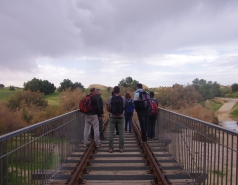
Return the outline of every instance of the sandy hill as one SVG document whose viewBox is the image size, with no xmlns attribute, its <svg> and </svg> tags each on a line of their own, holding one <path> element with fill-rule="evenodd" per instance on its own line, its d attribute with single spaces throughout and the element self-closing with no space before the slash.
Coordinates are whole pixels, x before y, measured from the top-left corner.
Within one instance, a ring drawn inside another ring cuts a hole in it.
<svg viewBox="0 0 238 185">
<path fill-rule="evenodd" d="M 95 88 L 100 89 L 106 89 L 107 87 L 103 85 L 97 84 L 93 84 L 89 85 L 88 89 L 95 87 Z"/>
<path fill-rule="evenodd" d="M 97 88 L 98 89 L 105 89 L 108 87 L 100 84 L 92 84 L 88 86 L 88 90 L 89 89 L 93 87 Z M 147 86 L 143 84 L 142 83 L 143 89 L 148 89 L 148 86 Z"/>
</svg>

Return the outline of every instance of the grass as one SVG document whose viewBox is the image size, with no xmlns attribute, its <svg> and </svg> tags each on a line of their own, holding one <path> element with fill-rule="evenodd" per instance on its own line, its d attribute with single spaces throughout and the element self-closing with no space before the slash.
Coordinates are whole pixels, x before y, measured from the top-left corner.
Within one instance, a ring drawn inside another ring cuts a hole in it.
<svg viewBox="0 0 238 185">
<path fill-rule="evenodd" d="M 62 93 L 61 92 L 55 91 L 55 92 L 51 94 L 45 95 L 46 100 L 48 100 L 48 104 L 54 106 L 55 105 L 59 105 L 60 97 L 58 96 Z"/>
<path fill-rule="evenodd" d="M 21 91 L 23 89 L 20 89 L 12 91 L 9 90 L 9 87 L 4 87 L 6 88 L 0 88 L 0 101 L 7 101 L 7 99 L 17 91 Z"/>
<path fill-rule="evenodd" d="M 225 97 L 230 98 L 238 98 L 238 92 L 231 92 L 233 93 L 229 93 L 225 95 Z"/>
<path fill-rule="evenodd" d="M 238 118 L 238 103 L 236 103 L 233 108 L 231 113 L 229 113 L 233 116 L 232 117 Z"/>
<path fill-rule="evenodd" d="M 59 105 L 60 96 L 59 98 L 60 92 L 56 91 L 55 92 L 51 94 L 45 95 L 45 99 L 48 100 L 48 104 L 53 106 L 58 105 Z M 0 101 L 7 101 L 9 97 L 15 93 L 17 91 L 22 91 L 22 89 L 19 89 L 14 91 L 10 91 L 8 87 L 4 88 L 0 88 Z"/>
<path fill-rule="evenodd" d="M 217 101 L 213 99 L 212 100 L 208 100 L 205 102 L 200 103 L 203 105 L 201 106 L 203 106 L 209 109 L 209 110 L 216 111 L 220 109 L 220 107 L 224 104 L 221 102 Z"/>
</svg>

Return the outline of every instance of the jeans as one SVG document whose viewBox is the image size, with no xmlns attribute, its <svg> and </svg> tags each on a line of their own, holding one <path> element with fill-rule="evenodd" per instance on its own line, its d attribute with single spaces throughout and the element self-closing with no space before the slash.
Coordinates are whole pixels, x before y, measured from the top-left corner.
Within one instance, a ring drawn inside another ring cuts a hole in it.
<svg viewBox="0 0 238 185">
<path fill-rule="evenodd" d="M 138 118 L 140 123 L 141 135 L 142 142 L 146 142 L 147 140 L 147 133 L 146 135 L 147 129 L 148 119 L 149 115 L 149 111 L 146 109 L 141 110 L 137 111 Z"/>
<path fill-rule="evenodd" d="M 101 144 L 101 141 L 99 137 L 99 122 L 98 117 L 95 113 L 95 115 L 85 115 L 85 119 L 84 134 L 84 144 L 87 145 L 88 143 L 88 138 L 90 130 L 90 126 L 92 126 L 94 129 L 94 140 L 96 144 L 97 145 Z"/>
<path fill-rule="evenodd" d="M 148 120 L 147 131 L 147 135 L 148 139 L 152 139 L 155 138 L 155 126 L 157 117 L 152 115 L 153 116 L 150 115 Z"/>
<path fill-rule="evenodd" d="M 131 132 L 132 124 L 132 116 L 134 115 L 126 113 L 124 114 L 125 118 L 125 131 L 127 131 L 127 126 L 129 122 L 129 132 Z"/>
<path fill-rule="evenodd" d="M 109 123 L 110 124 L 109 127 L 109 149 L 114 149 L 113 145 L 114 143 L 114 132 L 116 125 L 118 126 L 119 138 L 119 148 L 124 148 L 124 139 L 123 118 L 120 119 L 110 118 Z"/>
</svg>

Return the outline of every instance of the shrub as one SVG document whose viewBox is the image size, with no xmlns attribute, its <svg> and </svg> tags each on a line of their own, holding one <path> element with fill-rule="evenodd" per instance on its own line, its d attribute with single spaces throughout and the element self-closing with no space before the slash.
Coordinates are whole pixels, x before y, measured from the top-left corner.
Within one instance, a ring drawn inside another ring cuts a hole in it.
<svg viewBox="0 0 238 185">
<path fill-rule="evenodd" d="M 219 122 L 217 116 L 215 116 L 214 112 L 211 110 L 209 110 L 205 108 L 198 104 L 192 107 L 188 107 L 184 109 L 182 109 L 178 111 L 176 112 L 178 112 L 185 115 L 202 120 L 210 123 L 219 124 Z"/>
<path fill-rule="evenodd" d="M 48 104 L 48 103 L 44 98 L 44 94 L 37 92 L 25 91 L 21 91 L 23 92 L 16 92 L 14 95 L 10 96 L 9 100 L 7 102 L 7 106 L 13 111 L 19 110 L 20 108 L 25 106 L 30 108 L 35 106 L 36 107 L 39 109 L 44 109 Z"/>
<path fill-rule="evenodd" d="M 68 89 L 62 92 L 60 96 L 60 108 L 61 106 L 64 111 L 70 111 L 75 110 L 79 108 L 79 101 L 85 97 L 86 95 L 86 93 L 81 90 L 83 89 L 79 88 L 74 89 L 76 90 L 71 90 L 69 87 Z"/>
<path fill-rule="evenodd" d="M 5 134 L 9 132 L 11 132 L 24 127 L 27 125 L 22 118 L 21 113 L 20 111 L 11 112 L 4 104 L 0 104 L 0 135 Z"/>
</svg>

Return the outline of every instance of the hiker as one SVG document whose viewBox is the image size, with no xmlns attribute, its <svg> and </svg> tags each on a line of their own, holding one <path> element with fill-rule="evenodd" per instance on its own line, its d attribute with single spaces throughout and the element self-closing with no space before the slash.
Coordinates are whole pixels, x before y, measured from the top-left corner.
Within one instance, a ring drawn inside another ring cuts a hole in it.
<svg viewBox="0 0 238 185">
<path fill-rule="evenodd" d="M 116 129 L 116 135 L 119 135 L 118 127 L 117 123 L 115 127 Z M 110 112 L 108 103 L 107 102 L 106 107 L 107 111 Z M 114 96 L 114 92 L 112 90 L 111 95 L 112 96 Z"/>
<path fill-rule="evenodd" d="M 125 96 L 126 99 L 125 104 L 125 110 L 124 114 L 125 118 L 125 130 L 127 133 L 127 126 L 129 122 L 129 133 L 133 132 L 132 131 L 132 120 L 134 109 L 134 104 L 129 93 L 126 93 Z"/>
<path fill-rule="evenodd" d="M 87 146 L 88 144 L 88 137 L 90 130 L 90 126 L 92 126 L 94 131 L 94 139 L 97 148 L 101 146 L 101 141 L 99 135 L 99 120 L 102 120 L 102 115 L 100 111 L 99 102 L 99 100 L 97 96 L 96 95 L 96 90 L 95 88 L 91 88 L 90 91 L 91 100 L 91 104 L 93 108 L 93 110 L 89 112 L 85 113 L 85 119 L 84 136 L 84 145 Z"/>
<path fill-rule="evenodd" d="M 148 93 L 147 92 L 142 89 L 142 84 L 138 83 L 136 87 L 136 91 L 134 93 L 134 103 L 135 109 L 137 113 L 140 124 L 141 134 L 141 142 L 143 143 L 147 142 L 147 137 L 146 133 L 148 120 L 149 114 L 149 109 L 150 105 L 146 106 L 145 107 L 144 103 L 150 102 L 150 98 Z M 147 101 L 141 101 L 143 100 L 141 98 L 143 93 L 143 96 L 146 96 L 146 93 L 147 93 L 149 98 L 147 98 Z"/>
<path fill-rule="evenodd" d="M 155 97 L 154 99 L 154 93 L 153 91 L 149 93 L 152 101 L 155 102 L 155 112 L 154 114 L 151 110 L 148 120 L 147 130 L 147 134 L 148 140 L 156 140 L 157 138 L 155 136 L 155 126 L 158 113 L 158 101 Z M 153 105 L 152 108 L 153 110 Z"/>
<path fill-rule="evenodd" d="M 99 101 L 99 107 L 101 115 L 105 114 L 104 113 L 103 108 L 103 102 L 101 96 L 102 92 L 101 89 L 96 89 L 96 95 Z M 104 134 L 102 129 L 103 125 L 103 123 L 102 119 L 99 119 L 99 128 L 100 140 L 105 140 Z M 93 126 L 91 126 L 90 138 L 94 138 L 94 133 Z"/>
<path fill-rule="evenodd" d="M 113 91 L 114 93 L 114 95 L 109 97 L 108 100 L 108 109 L 110 113 L 109 126 L 109 153 L 112 153 L 114 148 L 113 146 L 114 140 L 114 132 L 116 125 L 118 126 L 119 138 L 119 151 L 122 153 L 124 150 L 124 144 L 123 121 L 123 111 L 125 104 L 125 99 L 124 97 L 120 95 L 120 88 L 117 86 L 115 86 Z"/>
</svg>

